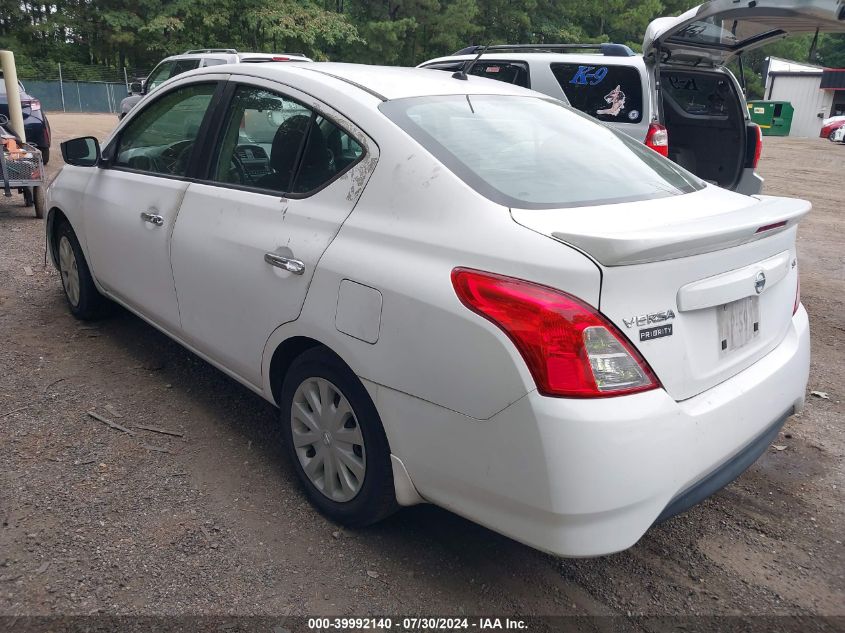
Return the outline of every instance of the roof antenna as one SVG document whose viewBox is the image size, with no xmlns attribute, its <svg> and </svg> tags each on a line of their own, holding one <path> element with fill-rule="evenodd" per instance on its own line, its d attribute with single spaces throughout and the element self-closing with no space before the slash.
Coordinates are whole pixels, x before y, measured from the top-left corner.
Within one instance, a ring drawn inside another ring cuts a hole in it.
<svg viewBox="0 0 845 633">
<path fill-rule="evenodd" d="M 452 78 L 463 80 L 468 80 L 468 74 L 475 64 L 486 51 L 491 44 L 488 44 L 480 48 L 480 50 L 474 59 L 466 61 L 460 69 L 452 74 Z"/>
</svg>

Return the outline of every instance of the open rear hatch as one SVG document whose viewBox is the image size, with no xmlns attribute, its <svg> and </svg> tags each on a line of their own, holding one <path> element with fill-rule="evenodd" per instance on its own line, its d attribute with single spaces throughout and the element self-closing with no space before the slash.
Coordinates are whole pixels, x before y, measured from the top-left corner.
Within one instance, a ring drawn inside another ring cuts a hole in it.
<svg viewBox="0 0 845 633">
<path fill-rule="evenodd" d="M 807 201 L 763 196 L 747 197 L 710 186 L 695 193 L 639 202 L 591 207 L 588 214 L 571 209 L 510 210 L 515 222 L 578 249 L 596 261 L 603 273 L 599 308 L 636 346 L 672 397 L 681 401 L 707 390 L 756 362 L 782 342 L 790 326 L 796 299 L 798 273 L 795 246 L 797 223 L 811 209 Z"/>
<path fill-rule="evenodd" d="M 773 41 L 795 34 L 822 32 L 845 32 L 845 2 L 841 0 L 714 0 L 698 6 L 677 17 L 665 17 L 656 19 L 648 26 L 643 44 L 643 56 L 654 56 L 658 51 L 669 57 L 673 62 L 688 61 L 699 65 L 709 63 L 719 65 L 729 62 L 733 57 Z"/>
</svg>

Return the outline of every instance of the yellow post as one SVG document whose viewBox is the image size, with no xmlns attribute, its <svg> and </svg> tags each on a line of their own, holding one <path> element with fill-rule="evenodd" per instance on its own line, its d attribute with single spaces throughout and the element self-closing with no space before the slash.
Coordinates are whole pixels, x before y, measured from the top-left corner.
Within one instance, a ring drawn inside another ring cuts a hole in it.
<svg viewBox="0 0 845 633">
<path fill-rule="evenodd" d="M 22 112 L 20 94 L 13 51 L 0 50 L 0 69 L 2 69 L 5 84 L 9 110 L 9 123 L 12 130 L 21 140 L 22 142 L 26 142 L 25 131 Z"/>
</svg>

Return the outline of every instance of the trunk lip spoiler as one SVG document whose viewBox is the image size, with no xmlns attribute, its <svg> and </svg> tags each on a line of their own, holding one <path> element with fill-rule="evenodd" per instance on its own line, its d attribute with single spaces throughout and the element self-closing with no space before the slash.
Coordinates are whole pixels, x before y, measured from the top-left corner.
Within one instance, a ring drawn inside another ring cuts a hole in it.
<svg viewBox="0 0 845 633">
<path fill-rule="evenodd" d="M 583 252 L 604 266 L 619 266 L 641 264 L 682 258 L 730 248 L 769 237 L 787 230 L 796 225 L 813 207 L 809 201 L 797 199 L 765 196 L 754 196 L 755 204 L 738 208 L 725 213 L 669 224 L 646 226 L 632 230 L 625 228 L 621 230 L 605 227 L 577 232 L 556 229 L 550 236 Z M 766 227 L 783 222 L 781 226 L 758 232 L 762 227 Z M 723 217 L 725 222 L 717 221 Z"/>
</svg>

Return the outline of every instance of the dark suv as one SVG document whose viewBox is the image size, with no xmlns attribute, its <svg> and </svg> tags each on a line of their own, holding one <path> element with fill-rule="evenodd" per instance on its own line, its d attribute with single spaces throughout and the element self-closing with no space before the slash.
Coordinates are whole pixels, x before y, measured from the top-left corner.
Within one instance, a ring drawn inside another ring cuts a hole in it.
<svg viewBox="0 0 845 633">
<path fill-rule="evenodd" d="M 47 164 L 49 160 L 51 140 L 51 130 L 46 114 L 42 109 L 40 101 L 36 98 L 26 93 L 23 85 L 19 83 L 23 120 L 27 142 L 38 147 L 42 154 L 43 163 Z M 0 115 L 7 120 L 9 116 L 9 108 L 5 84 L 2 73 L 0 73 Z"/>
</svg>

